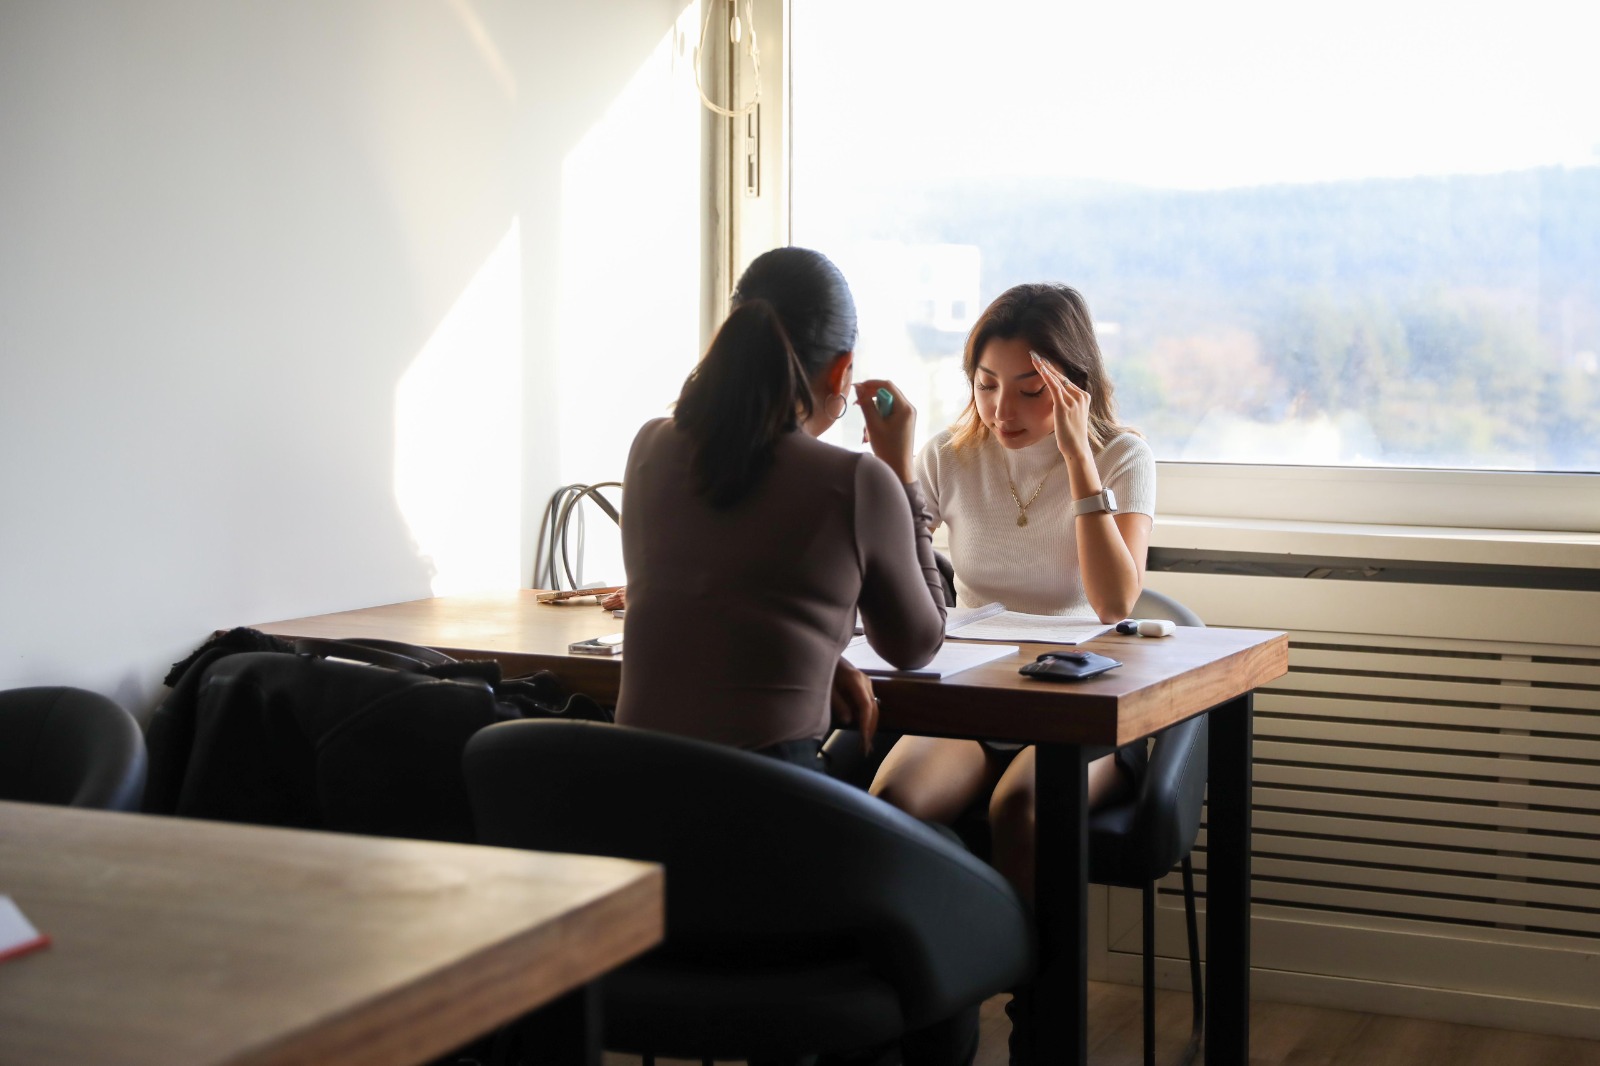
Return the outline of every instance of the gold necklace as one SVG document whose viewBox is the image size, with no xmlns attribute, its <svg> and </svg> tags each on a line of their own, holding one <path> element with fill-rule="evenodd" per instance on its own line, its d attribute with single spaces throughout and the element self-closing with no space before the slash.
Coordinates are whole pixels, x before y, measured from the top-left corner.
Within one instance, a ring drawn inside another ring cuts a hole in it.
<svg viewBox="0 0 1600 1066">
<path fill-rule="evenodd" d="M 1013 499 L 1019 510 L 1019 515 L 1015 524 L 1020 527 L 1026 526 L 1028 522 L 1026 511 L 1038 497 L 1045 485 L 1058 467 L 1053 465 L 1028 499 L 1027 503 L 1023 503 L 1018 495 L 1013 481 L 1008 472 L 1008 486 Z"/>
</svg>

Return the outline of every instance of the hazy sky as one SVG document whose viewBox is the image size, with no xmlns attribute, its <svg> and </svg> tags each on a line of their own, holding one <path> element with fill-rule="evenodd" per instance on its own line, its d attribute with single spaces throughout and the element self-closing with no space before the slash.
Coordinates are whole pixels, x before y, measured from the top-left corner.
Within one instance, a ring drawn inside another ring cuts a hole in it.
<svg viewBox="0 0 1600 1066">
<path fill-rule="evenodd" d="M 810 169 L 931 169 L 942 175 L 1053 175 L 1128 181 L 1162 187 L 1205 188 L 1387 176 L 1499 171 L 1551 164 L 1600 166 L 1600 0 L 1452 0 L 1347 0 L 1319 5 L 1299 0 L 1087 3 L 1038 0 L 994 4 L 940 0 L 794 0 L 794 167 L 801 183 Z"/>
</svg>

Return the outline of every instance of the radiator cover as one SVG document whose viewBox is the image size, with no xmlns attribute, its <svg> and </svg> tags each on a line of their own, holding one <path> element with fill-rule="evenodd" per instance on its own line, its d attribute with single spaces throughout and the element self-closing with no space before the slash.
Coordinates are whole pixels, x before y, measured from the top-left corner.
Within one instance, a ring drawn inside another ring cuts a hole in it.
<svg viewBox="0 0 1600 1066">
<path fill-rule="evenodd" d="M 1256 695 L 1253 872 L 1253 993 L 1267 998 L 1600 1039 L 1600 664 L 1600 593 L 1586 589 L 1485 587 L 1432 577 L 1430 584 L 1159 571 L 1147 583 L 1193 608 L 1209 624 L 1290 631 L 1290 673 Z M 1138 894 L 1117 891 L 1105 909 L 1105 953 L 1095 970 L 1112 979 L 1138 982 Z M 1158 981 L 1173 988 L 1186 986 L 1181 883 L 1175 874 L 1162 881 L 1158 913 Z M 1196 852 L 1197 888 L 1204 894 L 1204 829 Z"/>
</svg>

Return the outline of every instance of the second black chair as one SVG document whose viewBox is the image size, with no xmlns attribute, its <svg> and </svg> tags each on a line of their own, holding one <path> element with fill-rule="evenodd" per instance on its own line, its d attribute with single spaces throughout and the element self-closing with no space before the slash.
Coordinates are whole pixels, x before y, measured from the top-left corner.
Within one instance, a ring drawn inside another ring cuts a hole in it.
<svg viewBox="0 0 1600 1066">
<path fill-rule="evenodd" d="M 1144 1063 L 1154 1064 L 1154 927 L 1156 883 L 1176 866 L 1182 869 L 1193 1014 L 1190 1037 L 1179 1063 L 1192 1063 L 1198 1052 L 1203 1034 L 1204 1000 L 1193 877 L 1190 854 L 1197 837 L 1207 781 L 1209 719 L 1203 714 L 1163 730 L 1151 743 L 1149 762 L 1138 793 L 1092 813 L 1089 819 L 1089 878 L 1093 883 L 1141 890 Z M 859 732 L 838 729 L 823 748 L 822 761 L 829 774 L 865 789 L 889 745 L 879 741 L 877 758 L 863 757 Z M 1133 617 L 1169 619 L 1181 626 L 1203 627 L 1201 619 L 1179 601 L 1147 588 L 1134 607 Z M 987 828 L 980 805 L 958 824 L 964 838 L 977 854 L 987 854 Z"/>
<path fill-rule="evenodd" d="M 1189 1041 L 1179 1061 L 1187 1065 L 1195 1059 L 1202 1039 L 1204 1007 L 1191 853 L 1198 834 L 1207 782 L 1209 719 L 1205 713 L 1175 724 L 1156 735 L 1150 749 L 1149 765 L 1136 795 L 1091 813 L 1089 820 L 1089 876 L 1092 883 L 1141 889 L 1144 1063 L 1154 1065 L 1154 930 L 1156 882 L 1181 864 L 1184 894 L 1192 1004 L 1192 1023 Z M 1172 598 L 1146 588 L 1134 608 L 1135 618 L 1166 618 L 1184 627 L 1203 627 L 1200 617 Z"/>
<path fill-rule="evenodd" d="M 784 1059 L 881 1045 L 956 1015 L 1024 979 L 1031 965 L 1030 938 L 1021 902 L 1001 876 L 927 827 L 855 789 L 811 771 L 712 744 L 617 726 L 558 722 L 511 722 L 482 730 L 468 743 L 464 768 L 481 843 L 658 861 L 666 866 L 668 931 L 665 945 L 602 982 L 605 1044 L 610 1050 L 696 1059 Z"/>
<path fill-rule="evenodd" d="M 144 792 L 147 759 L 145 744 L 137 721 L 124 708 L 98 693 L 70 687 L 53 686 L 16 689 L 0 692 L 0 799 L 125 811 L 137 810 Z"/>
</svg>

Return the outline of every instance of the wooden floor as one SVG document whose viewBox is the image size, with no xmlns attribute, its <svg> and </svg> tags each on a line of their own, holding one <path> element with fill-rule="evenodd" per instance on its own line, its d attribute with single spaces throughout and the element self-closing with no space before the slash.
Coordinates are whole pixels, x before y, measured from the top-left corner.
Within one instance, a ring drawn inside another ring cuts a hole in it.
<svg viewBox="0 0 1600 1066">
<path fill-rule="evenodd" d="M 1490 1029 L 1464 1025 L 1258 1001 L 1252 1005 L 1251 1066 L 1600 1066 L 1600 1042 Z M 1095 982 L 1089 991 L 1090 1059 L 1097 1066 L 1138 1066 L 1142 1063 L 1140 991 L 1135 987 Z M 1169 1065 L 1180 1051 L 1189 1030 L 1190 1001 L 1186 992 L 1158 993 L 1157 1063 Z M 982 1034 L 976 1066 L 1007 1066 L 1007 1021 L 1002 1010 L 1007 996 L 986 1001 L 981 1014 Z M 604 1066 L 632 1066 L 638 1059 L 607 1053 Z M 678 1061 L 657 1059 L 661 1066 Z"/>
</svg>

